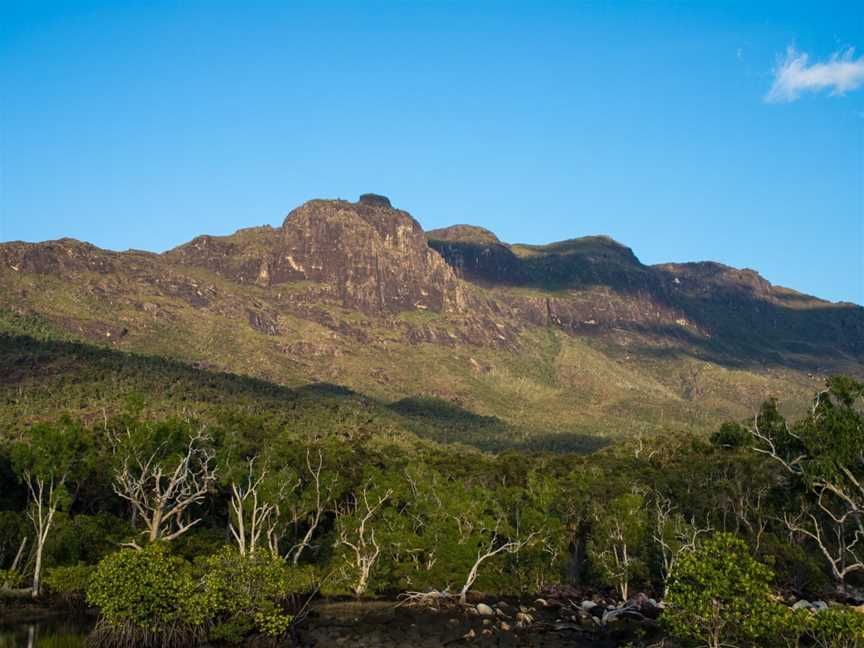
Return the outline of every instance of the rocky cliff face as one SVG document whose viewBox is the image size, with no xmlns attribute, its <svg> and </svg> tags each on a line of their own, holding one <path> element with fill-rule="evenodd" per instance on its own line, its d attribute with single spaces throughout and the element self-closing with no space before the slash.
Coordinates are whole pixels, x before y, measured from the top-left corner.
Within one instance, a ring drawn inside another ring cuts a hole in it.
<svg viewBox="0 0 864 648">
<path fill-rule="evenodd" d="M 753 270 L 733 268 L 712 262 L 644 266 L 630 249 L 603 235 L 544 245 L 507 245 L 485 230 L 457 226 L 428 233 L 430 246 L 437 250 L 462 278 L 481 286 L 498 290 L 498 299 L 512 307 L 517 317 L 539 325 L 552 325 L 576 334 L 589 334 L 622 329 L 663 337 L 681 345 L 708 347 L 716 358 L 725 353 L 762 361 L 784 355 L 789 362 L 797 362 L 803 356 L 826 358 L 838 352 L 860 359 L 864 353 L 864 309 L 852 305 L 832 304 L 770 283 Z M 526 296 L 525 289 L 538 292 Z"/>
<path fill-rule="evenodd" d="M 238 282 L 270 287 L 288 283 L 306 281 L 323 284 L 334 299 L 344 307 L 368 313 L 391 313 L 414 309 L 438 312 L 459 312 L 467 306 L 464 287 L 441 257 L 428 247 L 422 227 L 407 212 L 393 208 L 386 197 L 366 193 L 355 203 L 339 200 L 312 200 L 292 211 L 286 218 L 281 229 L 263 228 L 242 231 L 231 237 L 201 237 L 168 253 L 168 258 L 181 264 L 204 267 Z"/>
<path fill-rule="evenodd" d="M 307 280 L 325 283 L 336 287 L 342 306 L 368 312 L 395 312 L 415 309 L 439 312 L 458 312 L 466 307 L 463 288 L 450 267 L 427 245 L 423 229 L 407 212 L 393 209 L 385 197 L 365 194 L 357 203 L 317 200 L 309 202 L 290 213 L 282 226 L 281 247 L 269 270 L 271 283 Z"/>
</svg>

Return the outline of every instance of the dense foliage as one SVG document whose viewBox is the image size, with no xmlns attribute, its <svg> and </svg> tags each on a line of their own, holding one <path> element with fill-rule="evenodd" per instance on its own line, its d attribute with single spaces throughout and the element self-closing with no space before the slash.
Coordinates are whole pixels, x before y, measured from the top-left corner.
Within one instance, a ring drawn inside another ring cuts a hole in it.
<svg viewBox="0 0 864 648">
<path fill-rule="evenodd" d="M 760 646 L 769 644 L 781 626 L 786 610 L 772 599 L 773 572 L 754 559 L 744 541 L 729 533 L 720 533 L 706 541 L 697 549 L 682 556 L 672 576 L 666 601 L 668 607 L 662 618 L 674 635 L 703 642 L 710 648 L 719 648 L 727 644 Z"/>
<path fill-rule="evenodd" d="M 862 585 L 861 534 L 864 473 L 863 385 L 837 377 L 818 393 L 808 416 L 786 422 L 774 400 L 767 401 L 755 420 L 725 423 L 710 437 L 684 432 L 632 438 L 590 454 L 512 451 L 491 455 L 466 446 L 437 444 L 398 428 L 378 406 L 340 392 L 294 393 L 273 411 L 229 406 L 158 417 L 135 392 L 126 393 L 121 411 L 84 419 L 59 415 L 0 439 L 0 589 L 28 588 L 44 563 L 43 592 L 86 601 L 100 610 L 99 642 L 105 645 L 186 645 L 198 639 L 237 641 L 251 636 L 284 637 L 307 595 L 386 596 L 433 590 L 464 600 L 473 592 L 519 596 L 570 585 L 623 601 L 642 591 L 667 600 L 664 625 L 678 639 L 713 645 L 769 645 L 776 640 L 830 646 L 862 635 L 861 614 L 838 607 L 821 613 L 792 613 L 786 600 L 804 596 L 844 601 Z M 399 406 L 419 427 L 428 402 Z M 238 382 L 238 392 L 258 387 Z M 274 404 L 288 394 L 273 393 Z"/>
</svg>

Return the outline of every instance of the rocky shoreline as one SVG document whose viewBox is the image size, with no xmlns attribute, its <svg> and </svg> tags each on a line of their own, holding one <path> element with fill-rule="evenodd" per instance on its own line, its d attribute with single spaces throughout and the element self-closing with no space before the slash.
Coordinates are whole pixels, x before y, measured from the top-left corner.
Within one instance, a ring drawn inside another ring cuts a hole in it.
<svg viewBox="0 0 864 648">
<path fill-rule="evenodd" d="M 463 606 L 455 603 L 427 606 L 412 606 L 388 601 L 366 602 L 322 602 L 316 605 L 308 622 L 298 633 L 302 646 L 355 646 L 359 648 L 427 647 L 471 645 L 482 646 L 522 646 L 539 647 L 580 646 L 596 648 L 612 648 L 623 644 L 638 633 L 642 636 L 660 634 L 656 619 L 660 611 L 659 606 L 646 597 L 633 599 L 627 606 L 615 607 L 589 600 L 578 603 L 566 600 L 538 598 L 529 604 L 514 601 L 480 602 Z"/>
<path fill-rule="evenodd" d="M 517 599 L 491 601 L 477 598 L 464 605 L 445 597 L 430 604 L 429 599 L 384 599 L 362 600 L 321 599 L 312 604 L 308 617 L 298 626 L 295 645 L 305 648 L 328 648 L 342 646 L 354 648 L 427 648 L 453 646 L 556 648 L 566 646 L 588 648 L 613 648 L 626 645 L 634 640 L 658 641 L 664 636 L 658 622 L 664 604 L 640 593 L 622 604 L 596 595 L 588 595 L 569 588 L 565 591 L 547 592 L 529 602 Z M 13 634 L 34 627 L 50 634 L 60 629 L 64 636 L 70 634 L 80 640 L 82 646 L 95 618 L 86 610 L 59 599 L 42 603 L 25 602 L 0 607 L 0 647 L 6 630 Z M 819 600 L 792 599 L 788 604 L 793 610 L 806 609 L 816 614 L 835 605 Z M 864 614 L 864 605 L 852 606 Z"/>
</svg>

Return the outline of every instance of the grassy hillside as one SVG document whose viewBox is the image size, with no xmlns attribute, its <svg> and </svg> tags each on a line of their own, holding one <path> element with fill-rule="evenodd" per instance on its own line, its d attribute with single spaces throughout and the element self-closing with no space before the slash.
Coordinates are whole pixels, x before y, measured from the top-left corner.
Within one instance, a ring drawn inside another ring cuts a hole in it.
<svg viewBox="0 0 864 648">
<path fill-rule="evenodd" d="M 148 419 L 179 417 L 261 428 L 261 433 L 287 432 L 316 436 L 340 436 L 347 440 L 382 441 L 410 446 L 428 442 L 465 445 L 488 451 L 546 448 L 579 451 L 593 450 L 606 444 L 603 438 L 572 434 L 541 438 L 492 416 L 480 416 L 441 399 L 425 397 L 405 399 L 391 403 L 375 399 L 334 384 L 314 383 L 291 388 L 240 375 L 206 370 L 160 357 L 122 352 L 77 341 L 37 319 L 5 316 L 0 321 L 0 429 L 6 438 L 23 434 L 33 423 L 55 420 L 64 414 L 89 423 L 125 413 Z"/>
<path fill-rule="evenodd" d="M 208 369 L 154 355 L 125 352 L 75 339 L 38 318 L 24 318 L 3 313 L 0 324 L 0 424 L 7 435 L 18 433 L 36 421 L 53 419 L 62 412 L 88 421 L 127 411 L 149 418 L 191 416 L 205 420 L 232 417 L 258 421 L 261 426 L 311 434 L 337 434 L 349 438 L 381 437 L 412 444 L 421 439 L 444 443 L 459 443 L 490 451 L 537 448 L 584 451 L 603 446 L 609 437 L 662 433 L 686 427 L 689 420 L 695 429 L 713 430 L 737 398 L 742 418 L 748 415 L 746 403 L 789 384 L 780 377 L 763 377 L 692 360 L 657 360 L 654 365 L 628 366 L 628 361 L 611 359 L 599 348 L 547 330 L 528 341 L 525 354 L 479 352 L 468 358 L 431 344 L 417 346 L 397 364 L 391 355 L 375 358 L 369 353 L 336 365 L 336 381 L 286 386 L 247 376 Z M 356 391 L 338 385 L 340 376 L 367 387 Z M 670 366 L 684 373 L 669 375 Z M 379 373 L 364 371 L 371 364 Z"/>
</svg>

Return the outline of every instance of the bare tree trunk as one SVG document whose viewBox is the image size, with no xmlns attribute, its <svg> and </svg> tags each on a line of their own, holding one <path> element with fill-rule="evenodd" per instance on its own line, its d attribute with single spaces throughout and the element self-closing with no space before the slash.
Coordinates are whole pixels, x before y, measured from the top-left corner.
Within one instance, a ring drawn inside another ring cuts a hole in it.
<svg viewBox="0 0 864 648">
<path fill-rule="evenodd" d="M 114 490 L 117 495 L 128 501 L 144 523 L 145 529 L 142 533 L 149 543 L 176 539 L 202 520 L 198 518 L 187 521 L 186 515 L 191 507 L 202 502 L 216 479 L 215 453 L 205 445 L 210 440 L 202 431 L 190 438 L 185 453 L 173 470 L 167 470 L 160 459 L 161 447 L 145 458 L 134 450 L 128 450 L 121 467 L 115 474 Z M 139 548 L 137 543 L 131 542 L 126 545 Z"/>
<path fill-rule="evenodd" d="M 41 575 L 43 564 L 43 553 L 45 544 L 53 523 L 58 504 L 57 492 L 65 481 L 65 476 L 61 478 L 56 488 L 53 478 L 47 483 L 47 494 L 45 480 L 28 474 L 25 477 L 33 502 L 28 516 L 33 524 L 36 532 L 35 545 L 35 561 L 31 592 L 32 598 L 38 598 L 41 593 Z"/>
<path fill-rule="evenodd" d="M 482 548 L 478 550 L 477 557 L 474 563 L 470 569 L 465 582 L 459 593 L 459 602 L 464 605 L 467 600 L 467 593 L 476 581 L 479 573 L 479 569 L 483 562 L 503 552 L 514 554 L 531 541 L 537 535 L 537 532 L 531 533 L 525 540 L 519 541 L 509 541 L 496 548 L 493 548 L 498 539 L 497 530 L 497 524 L 496 529 L 485 551 Z"/>
<path fill-rule="evenodd" d="M 354 533 L 355 538 L 349 538 L 349 530 L 343 527 L 340 531 L 338 542 L 350 548 L 354 554 L 353 565 L 358 571 L 357 580 L 352 588 L 356 596 L 361 596 L 367 590 L 371 572 L 379 557 L 381 548 L 376 539 L 372 520 L 377 512 L 393 493 L 390 488 L 372 504 L 368 497 L 369 484 L 363 487 L 360 499 L 355 494 L 354 499 L 353 511 L 342 515 L 360 514 L 358 527 Z M 361 511 L 361 498 L 363 507 Z"/>
<path fill-rule="evenodd" d="M 241 556 L 253 557 L 261 539 L 261 535 L 266 532 L 269 541 L 273 536 L 278 510 L 276 505 L 265 502 L 259 502 L 259 489 L 267 474 L 267 468 L 263 468 L 257 478 L 255 477 L 254 458 L 249 461 L 247 477 L 245 486 L 239 486 L 235 483 L 231 484 L 232 494 L 230 505 L 232 519 L 229 523 L 229 531 L 238 545 L 238 550 Z M 247 529 L 247 516 L 249 524 Z"/>
<path fill-rule="evenodd" d="M 315 490 L 315 509 L 313 518 L 302 541 L 293 549 L 292 565 L 297 566 L 301 555 L 304 549 L 308 547 L 320 521 L 322 512 L 321 493 L 321 483 L 320 479 L 323 462 L 323 456 L 319 448 L 317 467 L 313 468 L 310 459 L 310 455 L 308 449 L 306 455 L 306 461 L 307 469 L 312 477 Z"/>
<path fill-rule="evenodd" d="M 7 588 L 11 587 L 11 576 L 17 572 L 25 548 L 28 541 L 28 537 L 24 536 L 20 544 L 17 552 L 9 571 L 10 575 L 6 582 L 3 584 L 3 588 Z"/>
</svg>

